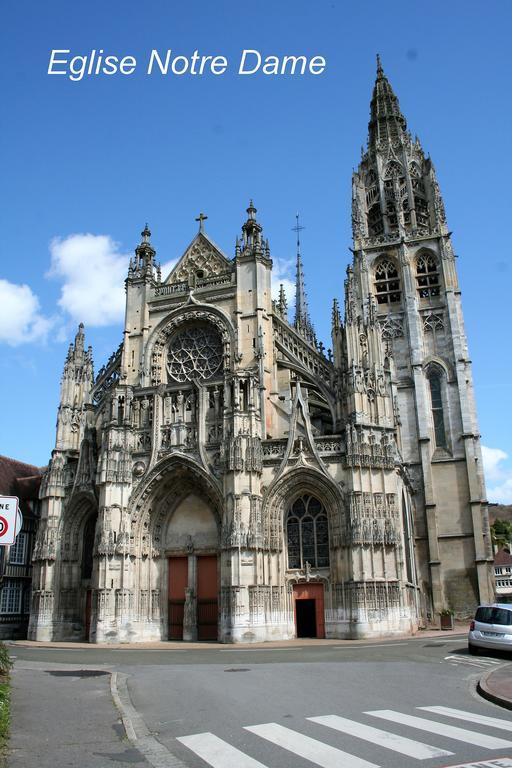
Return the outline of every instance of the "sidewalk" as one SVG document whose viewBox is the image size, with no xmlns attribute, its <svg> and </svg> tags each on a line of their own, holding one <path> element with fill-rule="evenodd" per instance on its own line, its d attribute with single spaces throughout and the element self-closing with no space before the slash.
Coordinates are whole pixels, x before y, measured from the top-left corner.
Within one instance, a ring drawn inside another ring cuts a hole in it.
<svg viewBox="0 0 512 768">
<path fill-rule="evenodd" d="M 11 703 L 11 731 L 7 759 L 8 768 L 53 768 L 57 767 L 104 768 L 111 765 L 117 768 L 148 768 L 148 763 L 126 738 L 124 727 L 112 699 L 110 687 L 110 671 L 106 669 L 94 669 L 81 664 L 79 669 L 70 669 L 68 665 L 23 662 L 15 665 L 12 674 Z"/>
<path fill-rule="evenodd" d="M 297 646 L 329 646 L 382 644 L 388 642 L 429 639 L 435 638 L 441 640 L 467 635 L 469 622 L 455 624 L 454 629 L 445 631 L 436 628 L 418 631 L 415 635 L 395 635 L 378 639 L 352 639 L 348 640 L 332 639 L 300 638 L 282 641 L 276 641 L 260 643 L 226 644 L 213 641 L 192 642 L 174 641 L 155 641 L 144 643 L 93 644 L 84 642 L 48 642 L 23 640 L 7 641 L 8 646 L 17 646 L 37 648 L 73 649 L 124 650 L 196 650 L 208 648 L 212 649 L 216 648 L 224 650 L 231 648 L 235 649 L 242 647 L 249 649 L 269 648 L 281 648 Z"/>
<path fill-rule="evenodd" d="M 512 663 L 499 668 L 495 670 L 491 670 L 482 676 L 477 686 L 477 689 L 481 696 L 494 703 L 505 708 L 512 710 Z"/>
</svg>

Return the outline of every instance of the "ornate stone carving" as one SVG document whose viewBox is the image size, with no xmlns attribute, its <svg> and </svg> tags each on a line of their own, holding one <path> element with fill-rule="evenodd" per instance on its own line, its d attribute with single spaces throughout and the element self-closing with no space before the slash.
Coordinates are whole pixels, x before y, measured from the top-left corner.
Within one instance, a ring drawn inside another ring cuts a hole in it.
<svg viewBox="0 0 512 768">
<path fill-rule="evenodd" d="M 167 357 L 167 367 L 170 377 L 176 381 L 183 382 L 199 379 L 210 379 L 219 369 L 223 360 L 223 350 L 221 337 L 215 328 L 206 324 L 186 326 L 175 334 L 170 341 Z"/>
<path fill-rule="evenodd" d="M 153 346 L 151 357 L 151 382 L 154 387 L 162 384 L 162 374 L 163 364 L 169 342 L 177 331 L 185 324 L 189 326 L 197 325 L 203 328 L 209 325 L 214 326 L 222 339 L 224 367 L 229 363 L 231 351 L 231 341 L 230 332 L 226 323 L 214 312 L 197 308 L 192 304 L 188 307 L 184 307 L 182 311 L 166 324 L 160 332 Z"/>
<path fill-rule="evenodd" d="M 440 331 L 444 330 L 444 318 L 442 313 L 431 312 L 423 316 L 423 328 L 424 332 L 429 332 Z"/>
<path fill-rule="evenodd" d="M 191 282 L 195 279 L 218 276 L 230 268 L 229 262 L 204 236 L 199 236 L 185 254 L 177 265 L 175 269 L 171 274 L 170 283 Z"/>
<path fill-rule="evenodd" d="M 383 340 L 389 340 L 395 338 L 403 337 L 404 333 L 403 328 L 403 318 L 400 316 L 387 316 L 384 318 L 379 318 L 379 323 L 381 330 L 381 335 Z"/>
<path fill-rule="evenodd" d="M 396 494 L 391 494 L 360 492 L 352 492 L 349 496 L 349 515 L 346 529 L 344 533 L 343 542 L 345 546 L 358 545 L 395 545 L 399 543 L 400 537 L 396 504 Z"/>
</svg>

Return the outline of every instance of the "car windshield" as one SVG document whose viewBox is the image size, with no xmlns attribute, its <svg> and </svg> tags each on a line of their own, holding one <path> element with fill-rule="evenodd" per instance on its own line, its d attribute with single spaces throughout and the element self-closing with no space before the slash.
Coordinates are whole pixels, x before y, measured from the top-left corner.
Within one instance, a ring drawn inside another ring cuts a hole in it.
<svg viewBox="0 0 512 768">
<path fill-rule="evenodd" d="M 512 612 L 506 609 L 489 606 L 487 607 L 482 607 L 478 608 L 475 618 L 479 622 L 491 624 L 508 625 L 512 625 Z"/>
</svg>

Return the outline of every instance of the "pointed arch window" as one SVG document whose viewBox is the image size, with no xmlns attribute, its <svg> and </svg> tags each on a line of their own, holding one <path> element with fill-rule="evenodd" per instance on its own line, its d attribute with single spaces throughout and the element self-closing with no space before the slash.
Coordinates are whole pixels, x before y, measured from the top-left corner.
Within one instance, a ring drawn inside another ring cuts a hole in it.
<svg viewBox="0 0 512 768">
<path fill-rule="evenodd" d="M 423 196 L 419 194 L 415 194 L 414 199 L 416 215 L 417 224 L 420 229 L 429 229 L 429 210 L 427 201 L 425 200 Z"/>
<path fill-rule="evenodd" d="M 370 169 L 366 176 L 365 182 L 366 192 L 366 202 L 369 209 L 376 201 L 378 202 L 380 196 L 379 193 L 378 179 L 376 174 L 374 170 Z"/>
<path fill-rule="evenodd" d="M 399 303 L 401 299 L 400 280 L 398 273 L 397 268 L 393 262 L 387 259 L 383 259 L 378 262 L 375 269 L 375 293 L 378 304 L 388 304 Z"/>
<path fill-rule="evenodd" d="M 433 296 L 439 296 L 440 292 L 440 281 L 438 261 L 434 254 L 426 253 L 418 256 L 416 263 L 416 275 L 419 298 L 427 298 Z"/>
<path fill-rule="evenodd" d="M 398 219 L 396 207 L 394 201 L 388 200 L 386 207 L 387 220 L 390 233 L 398 232 Z"/>
<path fill-rule="evenodd" d="M 411 224 L 411 212 L 409 206 L 409 199 L 406 195 L 402 201 L 402 206 L 404 225 L 406 228 L 410 228 Z"/>
<path fill-rule="evenodd" d="M 384 229 L 383 220 L 380 206 L 380 202 L 376 202 L 369 210 L 368 215 L 368 229 L 370 236 L 377 236 L 383 233 Z"/>
<path fill-rule="evenodd" d="M 397 178 L 402 179 L 404 176 L 404 170 L 402 166 L 399 162 L 395 160 L 391 160 L 386 166 L 384 173 L 384 177 L 388 179 L 391 178 Z"/>
<path fill-rule="evenodd" d="M 444 414 L 442 394 L 442 373 L 436 368 L 430 371 L 428 375 L 431 399 L 432 416 L 433 422 L 435 443 L 436 447 L 447 448 L 447 444 L 444 418 Z"/>
<path fill-rule="evenodd" d="M 313 567 L 321 568 L 329 566 L 329 541 L 327 513 L 319 500 L 309 495 L 304 495 L 295 501 L 287 513 L 286 524 L 287 547 L 288 553 L 288 569 L 301 569 L 305 567 L 307 562 Z"/>
</svg>

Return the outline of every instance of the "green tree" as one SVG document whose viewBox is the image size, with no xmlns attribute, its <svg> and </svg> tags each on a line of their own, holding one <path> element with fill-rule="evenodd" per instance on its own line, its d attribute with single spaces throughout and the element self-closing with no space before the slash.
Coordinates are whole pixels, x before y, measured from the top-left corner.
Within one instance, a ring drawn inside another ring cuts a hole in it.
<svg viewBox="0 0 512 768">
<path fill-rule="evenodd" d="M 492 541 L 498 548 L 502 548 L 506 546 L 510 546 L 512 542 L 512 522 L 500 519 L 496 519 L 491 526 Z"/>
</svg>

